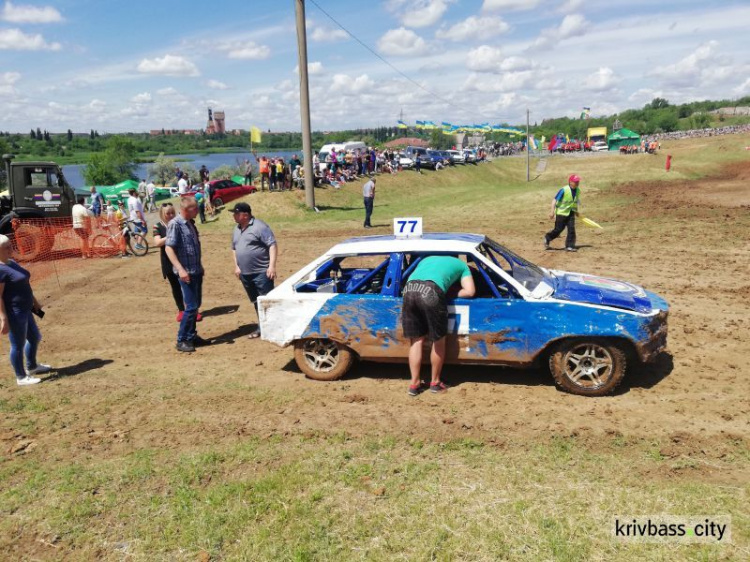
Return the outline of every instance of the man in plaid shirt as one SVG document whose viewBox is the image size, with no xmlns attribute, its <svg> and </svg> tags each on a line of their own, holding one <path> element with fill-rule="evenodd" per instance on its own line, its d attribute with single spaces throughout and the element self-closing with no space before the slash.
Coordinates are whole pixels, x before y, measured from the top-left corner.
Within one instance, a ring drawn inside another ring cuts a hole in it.
<svg viewBox="0 0 750 562">
<path fill-rule="evenodd" d="M 165 246 L 166 253 L 173 267 L 174 273 L 178 276 L 185 306 L 185 310 L 178 331 L 176 349 L 181 352 L 194 352 L 196 347 L 210 344 L 210 342 L 198 336 L 196 328 L 197 313 L 201 305 L 202 297 L 202 286 L 204 271 L 201 261 L 201 244 L 194 220 L 198 213 L 198 205 L 194 197 L 182 197 L 180 205 L 180 212 L 168 225 Z"/>
</svg>

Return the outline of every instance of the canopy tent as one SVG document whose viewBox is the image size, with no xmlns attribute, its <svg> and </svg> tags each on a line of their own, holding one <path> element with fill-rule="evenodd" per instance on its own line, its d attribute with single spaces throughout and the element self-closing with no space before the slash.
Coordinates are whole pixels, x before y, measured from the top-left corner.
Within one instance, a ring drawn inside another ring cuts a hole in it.
<svg viewBox="0 0 750 562">
<path fill-rule="evenodd" d="M 640 145 L 641 139 L 639 135 L 628 129 L 622 128 L 612 133 L 607 139 L 610 150 L 618 150 L 622 146 L 636 146 Z"/>
</svg>

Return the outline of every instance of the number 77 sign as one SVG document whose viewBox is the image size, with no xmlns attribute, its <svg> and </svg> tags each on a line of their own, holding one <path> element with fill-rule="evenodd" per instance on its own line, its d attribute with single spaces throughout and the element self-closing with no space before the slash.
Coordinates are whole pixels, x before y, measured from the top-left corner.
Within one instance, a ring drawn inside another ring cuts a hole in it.
<svg viewBox="0 0 750 562">
<path fill-rule="evenodd" d="M 401 238 L 422 237 L 422 217 L 407 217 L 405 218 L 394 218 L 394 237 Z"/>
</svg>

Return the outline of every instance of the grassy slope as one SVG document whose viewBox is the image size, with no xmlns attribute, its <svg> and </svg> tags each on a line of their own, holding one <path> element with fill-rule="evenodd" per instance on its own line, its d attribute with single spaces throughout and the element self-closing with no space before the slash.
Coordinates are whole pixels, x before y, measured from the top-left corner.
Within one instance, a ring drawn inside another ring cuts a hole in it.
<svg viewBox="0 0 750 562">
<path fill-rule="evenodd" d="M 39 558 L 118 559 L 130 554 L 139 559 L 193 560 L 203 551 L 218 559 L 273 560 L 499 560 L 581 560 L 744 559 L 749 543 L 746 485 L 719 485 L 657 476 L 675 464 L 701 460 L 663 458 L 659 442 L 629 441 L 618 435 L 594 445 L 570 436 L 532 442 L 513 441 L 513 436 L 498 436 L 496 443 L 468 439 L 440 443 L 422 442 L 397 435 L 352 439 L 338 427 L 328 434 L 255 436 L 239 439 L 238 443 L 183 452 L 167 449 L 143 449 L 108 458 L 89 457 L 77 464 L 61 465 L 46 455 L 0 456 L 0 551 L 14 551 L 14 538 L 30 527 L 46 546 Z M 527 229 L 528 213 L 544 214 L 554 188 L 573 170 L 583 176 L 585 190 L 603 193 L 617 181 L 663 179 L 664 156 L 635 158 L 614 155 L 584 159 L 552 158 L 543 177 L 526 185 L 524 159 L 506 159 L 490 165 L 449 170 L 422 180 L 409 173 L 379 180 L 374 223 L 385 224 L 392 216 L 423 215 L 427 230 L 502 231 L 512 239 Z M 733 545 L 713 546 L 640 545 L 613 540 L 609 533 L 616 514 L 733 514 Z M 285 233 L 301 237 L 361 225 L 362 213 L 359 184 L 316 192 L 318 205 L 327 211 L 318 215 L 303 208 L 301 194 L 289 193 L 250 199 L 258 214 Z M 736 155 L 720 149 L 729 142 L 750 144 L 749 137 L 666 144 L 676 157 L 672 179 L 700 177 Z M 0 413 L 25 414 L 25 424 L 40 430 L 57 423 L 56 412 L 65 407 L 65 397 L 38 399 L 31 393 L 0 402 Z M 738 441 L 717 464 L 726 471 L 747 466 L 750 456 L 744 443 Z M 604 216 L 623 201 L 599 197 L 596 211 Z M 249 412 L 255 400 L 282 400 L 284 396 L 255 396 L 250 388 L 247 392 Z M 207 228 L 226 233 L 227 214 Z"/>
</svg>

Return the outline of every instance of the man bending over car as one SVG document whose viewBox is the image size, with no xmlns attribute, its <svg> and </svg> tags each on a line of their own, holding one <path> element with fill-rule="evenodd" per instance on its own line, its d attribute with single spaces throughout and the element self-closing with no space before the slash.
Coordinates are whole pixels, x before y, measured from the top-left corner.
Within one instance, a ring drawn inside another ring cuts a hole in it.
<svg viewBox="0 0 750 562">
<path fill-rule="evenodd" d="M 445 338 L 448 328 L 447 294 L 452 285 L 460 281 L 459 298 L 472 298 L 475 294 L 475 284 L 470 270 L 466 263 L 456 257 L 448 256 L 432 256 L 422 259 L 410 276 L 403 292 L 402 324 L 404 336 L 410 338 L 409 362 L 411 377 L 411 384 L 408 391 L 409 395 L 416 396 L 424 389 L 420 376 L 423 348 L 423 344 L 426 338 L 431 342 L 431 376 L 430 391 L 434 393 L 445 392 L 448 388 L 440 379 L 441 373 L 445 358 Z"/>
</svg>

